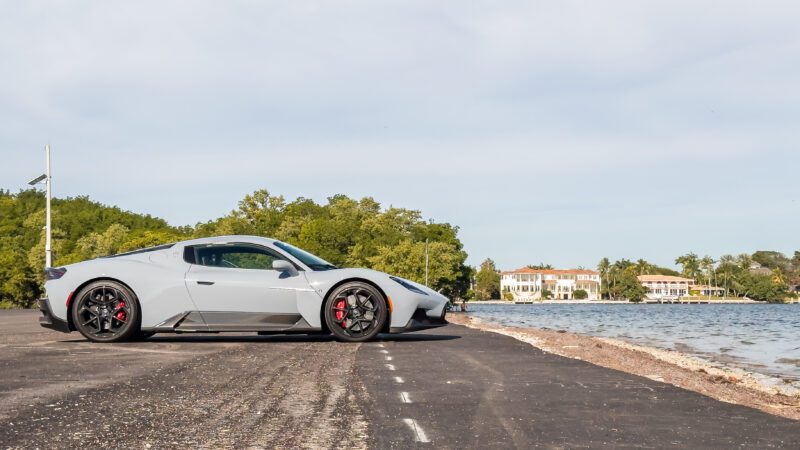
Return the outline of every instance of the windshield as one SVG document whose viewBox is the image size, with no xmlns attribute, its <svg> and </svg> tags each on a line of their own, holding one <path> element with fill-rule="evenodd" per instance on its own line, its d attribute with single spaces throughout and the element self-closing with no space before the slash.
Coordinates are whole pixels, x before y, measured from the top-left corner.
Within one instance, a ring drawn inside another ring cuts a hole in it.
<svg viewBox="0 0 800 450">
<path fill-rule="evenodd" d="M 337 269 L 338 267 L 308 252 L 288 244 L 275 240 L 274 245 L 288 253 L 292 256 L 299 260 L 314 271 L 322 271 L 326 270 Z"/>
</svg>

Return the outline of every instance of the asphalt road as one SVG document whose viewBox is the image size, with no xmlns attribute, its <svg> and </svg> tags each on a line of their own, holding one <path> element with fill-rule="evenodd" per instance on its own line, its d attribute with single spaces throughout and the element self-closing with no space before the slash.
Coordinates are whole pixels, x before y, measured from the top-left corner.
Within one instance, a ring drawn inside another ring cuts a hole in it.
<svg viewBox="0 0 800 450">
<path fill-rule="evenodd" d="M 0 311 L 0 448 L 53 448 L 101 446 L 107 448 L 334 448 L 759 448 L 799 448 L 800 423 L 739 406 L 724 403 L 665 384 L 545 353 L 511 338 L 452 325 L 432 331 L 388 336 L 367 344 L 342 344 L 323 336 L 189 335 L 159 335 L 143 342 L 119 344 L 91 344 L 76 334 L 67 335 L 39 328 L 35 311 Z"/>
</svg>

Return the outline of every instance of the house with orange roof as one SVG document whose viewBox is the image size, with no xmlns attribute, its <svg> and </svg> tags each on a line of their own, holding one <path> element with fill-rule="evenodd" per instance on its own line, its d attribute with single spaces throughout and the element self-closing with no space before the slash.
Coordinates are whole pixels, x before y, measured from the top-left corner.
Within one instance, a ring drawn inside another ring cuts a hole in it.
<svg viewBox="0 0 800 450">
<path fill-rule="evenodd" d="M 520 301 L 541 299 L 543 291 L 548 291 L 552 293 L 554 299 L 567 300 L 574 299 L 574 291 L 583 290 L 588 294 L 588 300 L 600 300 L 600 273 L 591 270 L 577 269 L 533 269 L 526 267 L 512 271 L 501 272 L 501 293 L 510 292 L 515 299 Z"/>
<path fill-rule="evenodd" d="M 690 286 L 694 284 L 694 280 L 682 277 L 665 275 L 641 275 L 637 277 L 639 281 L 647 290 L 647 298 L 656 300 L 675 299 L 689 295 Z"/>
</svg>

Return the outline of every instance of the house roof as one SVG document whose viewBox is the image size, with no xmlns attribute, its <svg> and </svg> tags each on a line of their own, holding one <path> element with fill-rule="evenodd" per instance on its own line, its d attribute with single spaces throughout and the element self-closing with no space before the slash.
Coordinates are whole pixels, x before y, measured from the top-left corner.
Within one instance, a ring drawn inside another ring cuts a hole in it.
<svg viewBox="0 0 800 450">
<path fill-rule="evenodd" d="M 502 275 L 511 274 L 542 274 L 553 275 L 564 274 L 587 275 L 599 275 L 599 272 L 594 271 L 590 270 L 580 269 L 533 269 L 526 267 L 525 267 L 512 271 L 501 272 Z"/>
<path fill-rule="evenodd" d="M 637 277 L 640 282 L 694 282 L 694 280 L 687 278 L 675 276 L 661 275 L 640 275 Z"/>
</svg>

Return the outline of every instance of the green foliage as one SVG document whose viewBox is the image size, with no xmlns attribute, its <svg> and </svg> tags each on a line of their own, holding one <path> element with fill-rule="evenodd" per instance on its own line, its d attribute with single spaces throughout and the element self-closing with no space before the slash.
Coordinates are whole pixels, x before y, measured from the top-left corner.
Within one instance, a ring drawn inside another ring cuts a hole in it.
<svg viewBox="0 0 800 450">
<path fill-rule="evenodd" d="M 693 280 L 697 280 L 700 273 L 700 260 L 696 254 L 692 253 L 688 253 L 679 257 L 675 259 L 675 264 L 678 264 L 682 266 L 682 275 Z"/>
<path fill-rule="evenodd" d="M 541 292 L 541 298 L 544 299 L 552 299 L 554 295 L 553 295 L 552 291 L 551 291 L 547 289 L 543 289 Z"/>
<path fill-rule="evenodd" d="M 614 298 L 621 298 L 626 299 L 632 302 L 641 302 L 645 297 L 646 293 L 646 289 L 638 280 L 636 271 L 629 268 L 620 273 L 614 288 Z"/>
<path fill-rule="evenodd" d="M 551 270 L 555 267 L 549 264 L 545 264 L 540 262 L 539 264 L 530 264 L 525 267 L 536 270 Z"/>
<path fill-rule="evenodd" d="M 587 299 L 589 295 L 588 292 L 582 289 L 578 289 L 573 292 L 573 298 L 575 299 L 582 300 Z"/>
<path fill-rule="evenodd" d="M 776 281 L 773 276 L 744 272 L 734 280 L 734 284 L 739 291 L 745 296 L 755 300 L 761 301 L 780 302 L 787 298 L 789 295 L 787 284 Z"/>
<path fill-rule="evenodd" d="M 504 300 L 509 301 L 513 301 L 514 299 L 513 295 L 511 292 L 507 291 L 505 292 L 503 292 L 502 297 Z"/>
<path fill-rule="evenodd" d="M 480 268 L 475 276 L 475 288 L 476 298 L 479 300 L 487 300 L 497 298 L 499 297 L 500 281 L 500 275 L 497 270 L 494 261 L 488 258 L 483 262 L 481 263 Z"/>
<path fill-rule="evenodd" d="M 642 275 L 664 275 L 677 276 L 681 274 L 674 270 L 652 264 L 643 259 L 639 259 L 635 263 L 627 259 L 623 259 L 616 261 L 612 264 L 608 258 L 603 258 L 598 264 L 597 269 L 600 273 L 601 283 L 601 295 L 603 298 L 616 299 L 626 299 L 630 295 L 637 296 L 637 292 L 628 291 L 620 285 L 623 278 L 631 274 L 635 276 Z"/>
<path fill-rule="evenodd" d="M 458 228 L 449 224 L 424 221 L 419 211 L 396 208 L 382 210 L 380 204 L 371 198 L 356 200 L 340 195 L 331 197 L 322 205 L 302 197 L 290 202 L 265 190 L 260 190 L 244 197 L 235 210 L 220 218 L 191 227 L 172 227 L 163 220 L 99 204 L 84 197 L 53 199 L 53 256 L 55 265 L 63 265 L 97 257 L 197 237 L 236 234 L 247 234 L 274 237 L 315 253 L 337 265 L 365 267 L 386 271 L 421 283 L 425 282 L 425 241 L 428 240 L 429 267 L 428 276 L 430 287 L 454 298 L 466 295 L 472 276 L 472 269 L 465 265 L 466 254 L 457 236 Z M 34 190 L 24 190 L 15 195 L 0 190 L 0 304 L 27 307 L 42 294 L 42 269 L 44 265 L 44 194 Z"/>
</svg>

